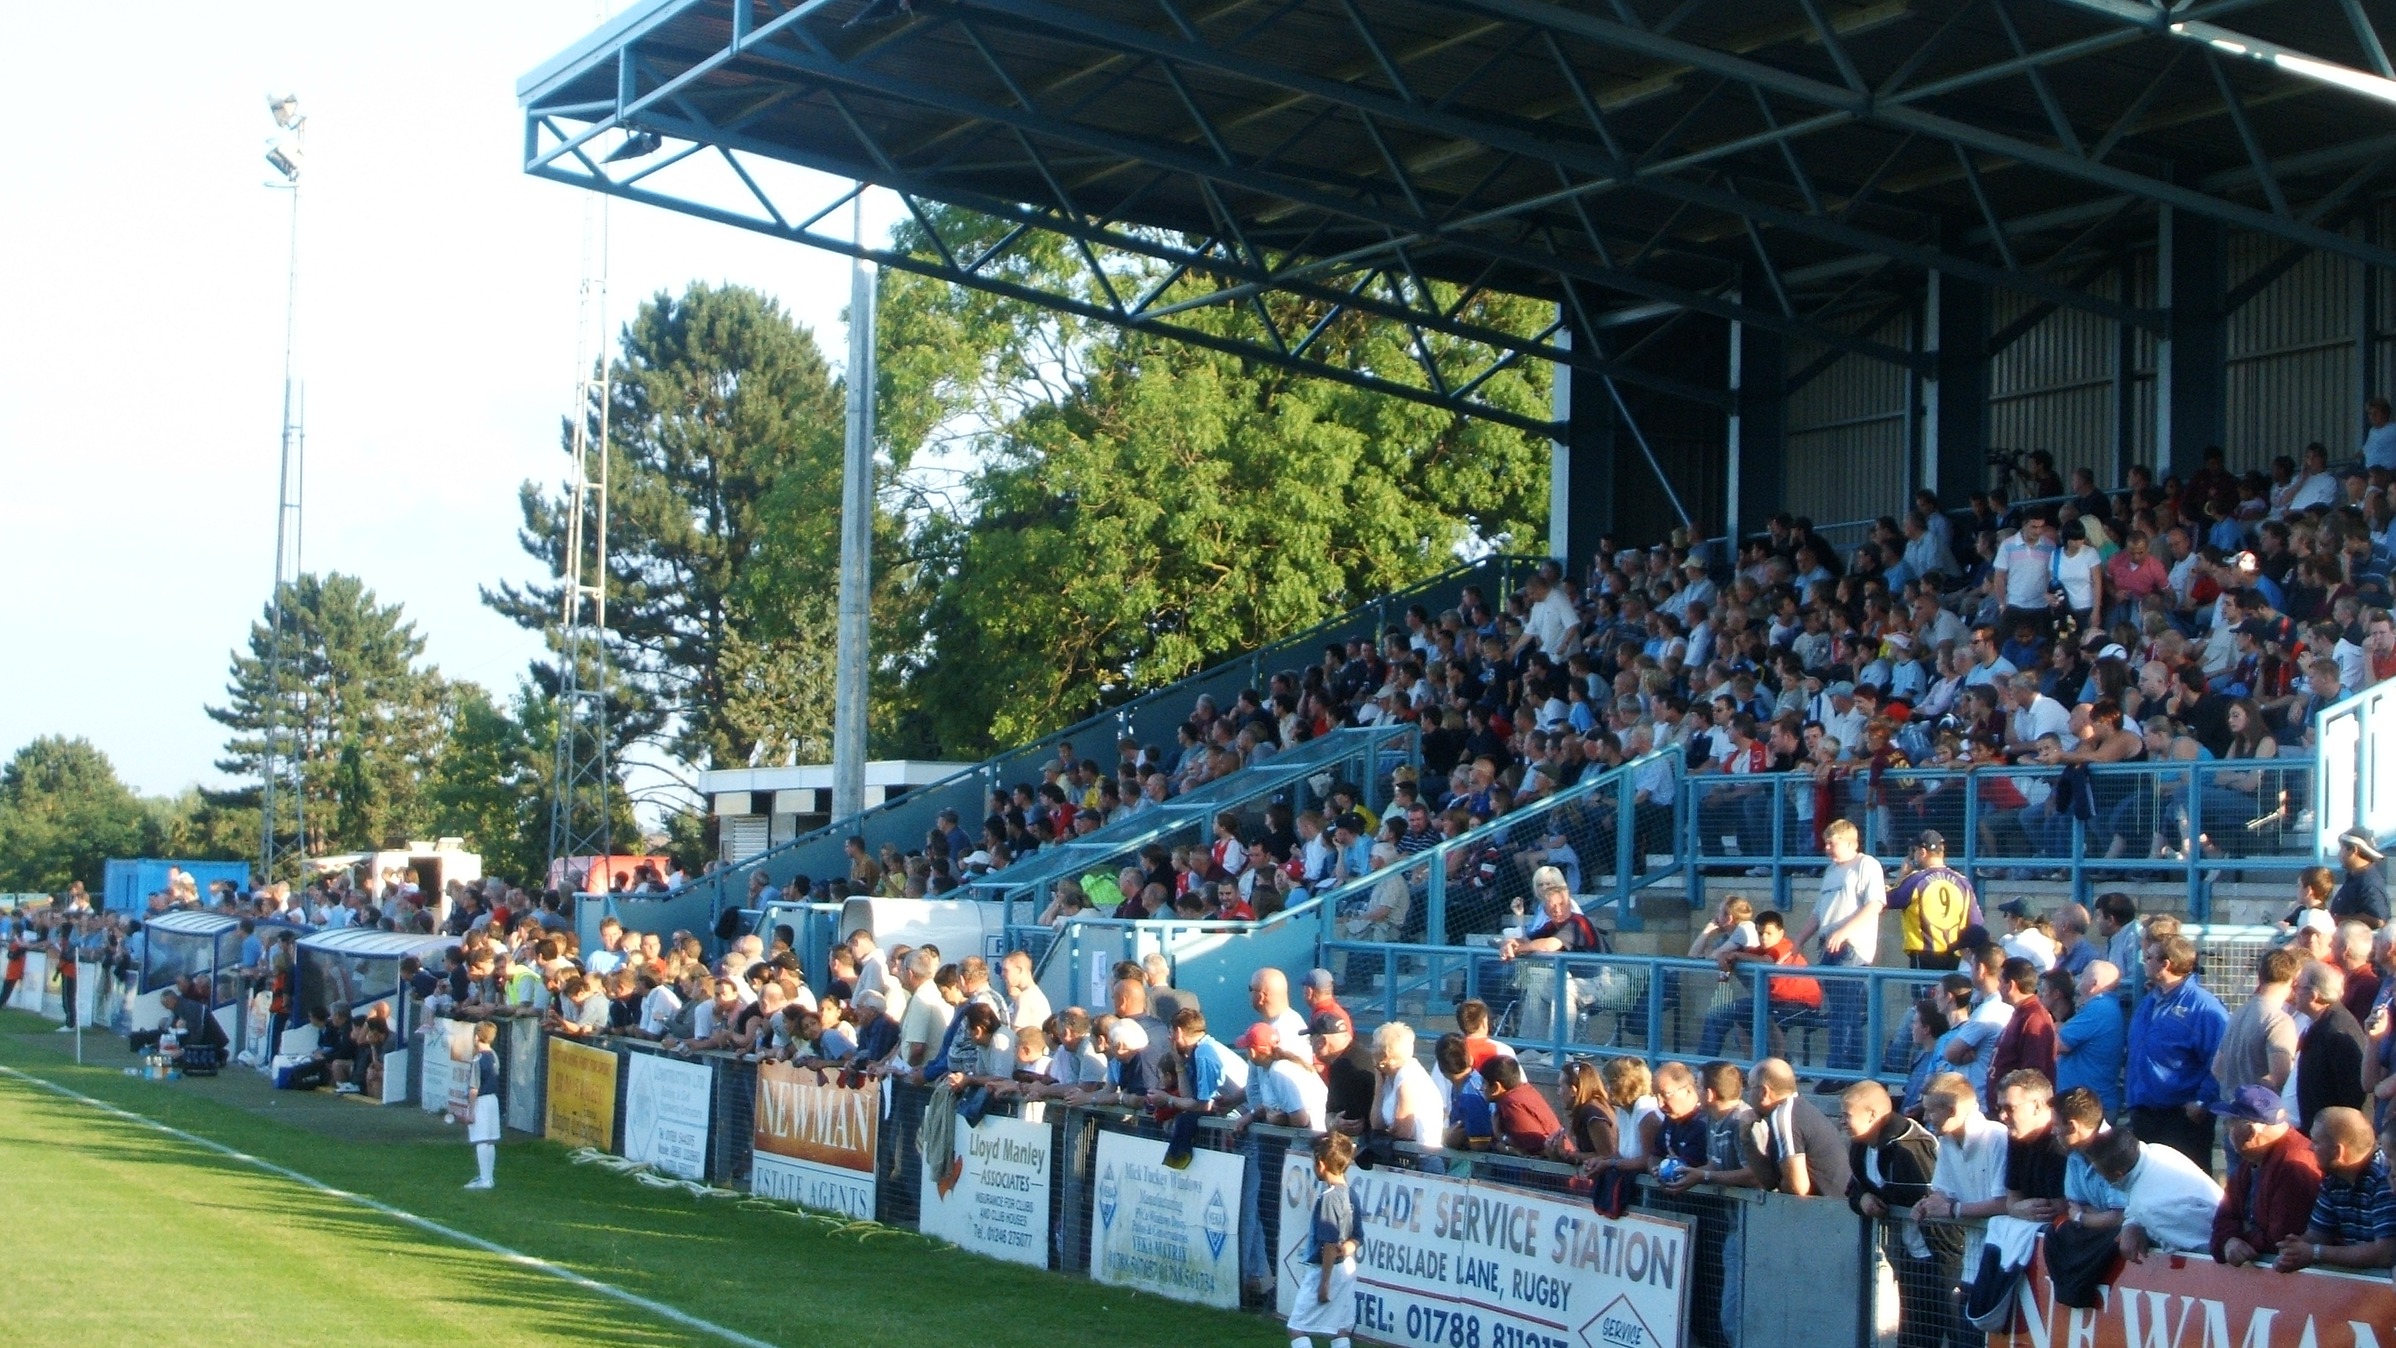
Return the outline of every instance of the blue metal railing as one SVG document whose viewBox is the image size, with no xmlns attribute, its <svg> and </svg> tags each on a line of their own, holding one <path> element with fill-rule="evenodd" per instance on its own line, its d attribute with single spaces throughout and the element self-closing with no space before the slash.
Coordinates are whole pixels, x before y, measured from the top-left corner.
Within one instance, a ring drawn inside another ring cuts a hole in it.
<svg viewBox="0 0 2396 1348">
<path fill-rule="evenodd" d="M 1083 750 L 1103 742 L 1104 752 L 1091 755 L 1110 768 L 1113 746 L 1124 736 L 1159 744 L 1169 743 L 1200 695 L 1211 695 L 1224 706 L 1243 689 L 1260 687 L 1273 672 L 1312 663 L 1322 646 L 1359 637 L 1378 638 L 1416 603 L 1435 613 L 1455 605 L 1466 588 L 1480 588 L 1493 609 L 1502 608 L 1515 585 L 1546 559 L 1508 554 L 1496 554 L 1452 567 L 1436 576 L 1252 652 L 1231 658 L 875 807 L 771 847 L 764 852 L 693 880 L 677 893 L 705 892 L 713 911 L 745 903 L 750 874 L 762 869 L 777 886 L 800 874 L 822 879 L 847 872 L 842 850 L 848 836 L 864 836 L 870 851 L 890 842 L 910 851 L 920 846 L 943 809 L 955 809 L 967 831 L 977 831 L 993 788 L 1038 779 L 1037 767 L 1070 741 Z"/>
<path fill-rule="evenodd" d="M 2184 887 L 2192 921 L 2208 917 L 2212 882 L 2228 872 L 2287 874 L 2314 864 L 2311 809 L 2316 762 L 2302 757 L 2097 765 L 2087 772 L 2094 817 L 2084 820 L 2057 808 L 2055 790 L 2066 770 L 2035 765 L 1891 770 L 1876 786 L 1860 766 L 1822 792 L 1809 772 L 1751 775 L 1699 774 L 1683 779 L 1675 823 L 1692 907 L 1703 907 L 1705 876 L 1743 873 L 1768 881 L 1775 904 L 1788 906 L 1793 873 L 1811 874 L 1821 866 L 1811 819 L 1839 815 L 1859 820 L 1866 850 L 1892 863 L 1902 858 L 1922 829 L 1936 829 L 1945 837 L 1947 861 L 1985 891 L 1986 881 L 2047 876 L 2068 880 L 2081 903 L 2105 880 L 2175 880 Z"/>
</svg>

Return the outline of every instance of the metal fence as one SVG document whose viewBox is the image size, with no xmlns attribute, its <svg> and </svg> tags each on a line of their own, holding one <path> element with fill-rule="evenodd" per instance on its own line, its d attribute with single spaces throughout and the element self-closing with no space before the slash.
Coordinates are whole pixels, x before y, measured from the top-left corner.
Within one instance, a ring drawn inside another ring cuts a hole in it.
<svg viewBox="0 0 2396 1348">
<path fill-rule="evenodd" d="M 2049 878 L 2068 881 L 2078 902 L 2109 881 L 2174 884 L 2185 889 L 2189 914 L 2201 922 L 2209 913 L 2213 883 L 2224 876 L 2288 876 L 2315 863 L 2311 808 L 2314 761 L 2306 758 L 2100 765 L 2082 772 L 2033 765 L 1889 771 L 1875 778 L 1864 765 L 1827 780 L 1805 773 L 1747 775 L 1701 774 L 1685 779 L 1676 820 L 1692 906 L 1703 907 L 1705 876 L 1744 875 L 1769 882 L 1775 906 L 1788 906 L 1792 876 L 1819 868 L 1819 828 L 1834 818 L 1848 818 L 1861 829 L 1866 850 L 1894 863 L 1922 830 L 1935 829 L 1946 839 L 1948 863 L 1983 887 L 1991 880 Z M 2086 787 L 2065 785 L 2067 772 Z"/>
</svg>

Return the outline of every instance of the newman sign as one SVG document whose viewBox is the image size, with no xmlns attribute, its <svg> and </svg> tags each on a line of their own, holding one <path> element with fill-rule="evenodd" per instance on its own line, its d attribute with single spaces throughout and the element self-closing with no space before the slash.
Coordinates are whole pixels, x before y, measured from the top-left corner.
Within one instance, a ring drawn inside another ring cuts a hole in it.
<svg viewBox="0 0 2396 1348">
<path fill-rule="evenodd" d="M 2099 1308 L 2079 1309 L 2055 1304 L 2042 1253 L 2022 1283 L 2015 1324 L 2009 1332 L 1989 1335 L 1989 1348 L 2388 1348 L 2396 1345 L 2396 1290 L 2384 1274 L 2366 1277 L 2311 1271 L 2285 1275 L 2267 1268 L 2231 1268 L 2194 1256 L 2152 1255 L 2142 1264 L 2125 1264 L 2113 1285 L 2102 1289 Z"/>
<path fill-rule="evenodd" d="M 811 1208 L 869 1220 L 875 1217 L 876 1185 L 875 1164 L 882 1093 L 878 1083 L 851 1090 L 823 1072 L 770 1062 L 758 1064 L 751 1191 Z"/>
</svg>

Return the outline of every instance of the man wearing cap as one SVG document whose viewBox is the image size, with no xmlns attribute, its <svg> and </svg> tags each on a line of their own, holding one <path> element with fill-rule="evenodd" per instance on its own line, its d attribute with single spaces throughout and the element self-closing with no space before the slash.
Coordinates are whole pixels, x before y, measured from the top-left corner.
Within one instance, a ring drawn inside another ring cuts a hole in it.
<svg viewBox="0 0 2396 1348">
<path fill-rule="evenodd" d="M 2214 1219 L 2210 1251 L 2216 1262 L 2237 1267 L 2274 1257 L 2283 1241 L 2303 1234 L 2316 1201 L 2323 1176 L 2308 1136 L 2293 1126 L 2282 1098 L 2267 1086 L 2249 1084 L 2213 1107 L 2214 1115 L 2226 1122 L 2225 1132 L 2232 1159 L 2221 1203 Z"/>
<path fill-rule="evenodd" d="M 2297 915 L 2294 924 L 2283 939 L 2284 947 L 2298 953 L 2304 961 L 2327 959 L 2336 925 L 2326 913 L 2319 909 L 2307 909 Z"/>
<path fill-rule="evenodd" d="M 1347 1010 L 1337 1001 L 1335 980 L 1331 971 L 1325 968 L 1316 968 L 1309 971 L 1301 981 L 1300 990 L 1304 1005 L 1303 1020 L 1310 1024 L 1314 1016 L 1326 1011 L 1338 1012 L 1343 1018 L 1348 1018 Z"/>
<path fill-rule="evenodd" d="M 1270 1295 L 1271 1250 L 1263 1228 L 1261 1196 L 1264 1167 L 1261 1147 L 1246 1134 L 1249 1125 L 1259 1122 L 1317 1133 L 1325 1131 L 1327 1091 L 1323 1080 L 1297 1056 L 1282 1051 L 1282 1034 L 1272 1023 L 1260 1021 L 1250 1026 L 1234 1043 L 1247 1057 L 1249 1067 L 1245 1100 L 1230 1130 L 1248 1160 L 1243 1179 L 1241 1265 L 1244 1285 L 1262 1295 Z"/>
<path fill-rule="evenodd" d="M 1318 1064 L 1326 1087 L 1324 1125 L 1328 1130 L 1361 1135 L 1371 1114 L 1378 1077 L 1370 1046 L 1357 1040 L 1350 1019 L 1336 1011 L 1316 1014 L 1308 1027 L 1314 1061 Z"/>
<path fill-rule="evenodd" d="M 2338 838 L 2340 861 L 2344 874 L 2328 905 L 2328 914 L 2335 919 L 2360 921 L 2375 931 L 2389 921 L 2389 904 L 2386 885 L 2377 865 L 2384 855 L 2364 829 L 2349 829 Z"/>
<path fill-rule="evenodd" d="M 1887 907 L 1901 914 L 1900 930 L 1910 965 L 1915 968 L 1949 970 L 1955 965 L 1955 946 L 1964 929 L 1983 922 L 1975 891 L 1968 878 L 1946 864 L 1946 841 L 1938 830 L 1925 830 L 1919 834 L 1888 894 Z"/>
<path fill-rule="evenodd" d="M 1502 938 L 1496 949 L 1501 961 L 1511 961 L 1524 954 L 1604 952 L 1605 941 L 1574 902 L 1562 873 L 1556 866 L 1540 866 L 1532 875 L 1533 895 L 1540 907 L 1540 916 L 1526 925 L 1522 936 Z M 1544 1028 L 1554 1024 L 1557 971 L 1550 966 L 1523 970 L 1517 977 L 1523 994 L 1522 1025 Z M 1566 985 L 1565 1031 L 1572 1031 L 1574 1015 L 1569 981 Z"/>
<path fill-rule="evenodd" d="M 2055 941 L 2039 926 L 2037 913 L 2026 899 L 2017 897 L 2000 904 L 1997 911 L 2007 920 L 2007 933 L 1998 942 L 2008 955 L 2028 960 L 2041 974 L 2057 963 L 2058 951 Z"/>
<path fill-rule="evenodd" d="M 1829 684 L 1815 704 L 1813 719 L 1821 723 L 1825 735 L 1836 739 L 1840 745 L 1839 758 L 1855 759 L 1863 743 L 1863 732 L 1868 719 L 1855 703 L 1856 686 L 1851 681 L 1839 680 Z"/>
</svg>

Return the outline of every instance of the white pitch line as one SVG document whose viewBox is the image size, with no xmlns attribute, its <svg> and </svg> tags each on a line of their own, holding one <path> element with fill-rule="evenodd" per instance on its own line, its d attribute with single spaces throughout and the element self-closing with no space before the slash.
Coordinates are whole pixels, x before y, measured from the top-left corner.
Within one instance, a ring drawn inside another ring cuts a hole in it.
<svg viewBox="0 0 2396 1348">
<path fill-rule="evenodd" d="M 681 1327 L 704 1333 L 744 1348 L 777 1348 L 772 1344 L 700 1318 L 673 1307 L 596 1280 L 549 1261 L 523 1253 L 362 1195 L 334 1187 L 310 1176 L 205 1137 L 195 1135 L 16 1068 L 0 1064 L 0 1075 L 24 1081 L 108 1114 L 217 1153 L 452 1242 L 492 1254 L 518 1266 L 550 1276 L 584 1290 L 626 1304 Z"/>
</svg>

